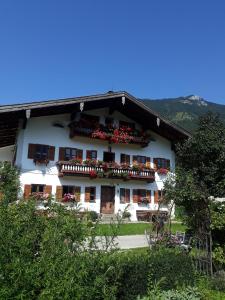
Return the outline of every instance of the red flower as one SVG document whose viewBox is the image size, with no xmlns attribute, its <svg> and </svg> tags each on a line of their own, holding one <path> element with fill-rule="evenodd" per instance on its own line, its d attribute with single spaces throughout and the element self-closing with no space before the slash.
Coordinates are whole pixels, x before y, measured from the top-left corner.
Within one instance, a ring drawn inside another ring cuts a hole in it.
<svg viewBox="0 0 225 300">
<path fill-rule="evenodd" d="M 91 170 L 93 171 L 90 171 L 89 176 L 90 174 L 90 178 L 96 178 L 97 176 L 97 172 L 95 170 Z"/>
</svg>

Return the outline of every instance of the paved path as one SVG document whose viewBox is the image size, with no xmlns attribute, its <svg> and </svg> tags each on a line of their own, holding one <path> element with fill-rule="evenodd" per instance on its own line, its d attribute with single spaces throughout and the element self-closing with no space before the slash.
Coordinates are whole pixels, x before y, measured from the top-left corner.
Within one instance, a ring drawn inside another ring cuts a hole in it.
<svg viewBox="0 0 225 300">
<path fill-rule="evenodd" d="M 119 236 L 115 239 L 114 244 L 117 244 L 117 247 L 121 249 L 130 249 L 135 248 L 148 247 L 148 244 L 145 235 L 128 235 L 124 236 Z M 105 242 L 104 237 L 96 237 L 97 243 L 100 248 L 102 248 L 102 243 L 104 246 Z"/>
<path fill-rule="evenodd" d="M 118 243 L 118 247 L 121 249 L 140 248 L 141 247 L 148 247 L 148 244 L 145 235 L 129 235 L 127 236 L 119 236 L 117 237 Z"/>
</svg>

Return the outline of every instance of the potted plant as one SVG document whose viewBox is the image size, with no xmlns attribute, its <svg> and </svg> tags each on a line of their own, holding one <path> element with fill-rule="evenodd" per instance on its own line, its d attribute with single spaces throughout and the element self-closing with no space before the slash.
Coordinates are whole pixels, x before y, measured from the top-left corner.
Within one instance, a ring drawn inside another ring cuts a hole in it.
<svg viewBox="0 0 225 300">
<path fill-rule="evenodd" d="M 161 175 L 166 175 L 169 171 L 169 170 L 165 168 L 161 168 L 157 170 L 157 173 Z"/>
</svg>

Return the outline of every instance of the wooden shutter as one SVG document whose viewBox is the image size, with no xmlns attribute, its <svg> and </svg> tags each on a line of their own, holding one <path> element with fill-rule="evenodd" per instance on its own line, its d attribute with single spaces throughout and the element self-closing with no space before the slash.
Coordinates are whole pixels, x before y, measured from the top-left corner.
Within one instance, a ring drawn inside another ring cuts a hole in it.
<svg viewBox="0 0 225 300">
<path fill-rule="evenodd" d="M 130 203 L 130 189 L 125 189 L 125 201 L 126 203 Z"/>
<path fill-rule="evenodd" d="M 154 191 L 154 203 L 158 203 L 159 202 L 158 191 Z"/>
<path fill-rule="evenodd" d="M 133 156 L 133 164 L 137 164 L 137 156 Z"/>
<path fill-rule="evenodd" d="M 49 160 L 54 161 L 55 153 L 55 147 L 53 146 L 49 146 L 48 158 Z"/>
<path fill-rule="evenodd" d="M 44 189 L 44 193 L 47 194 L 49 194 L 49 196 L 52 192 L 52 186 L 50 185 L 45 185 Z"/>
<path fill-rule="evenodd" d="M 75 150 L 77 151 L 76 158 L 76 159 L 81 160 L 83 159 L 83 150 L 79 149 Z"/>
<path fill-rule="evenodd" d="M 138 197 L 139 199 L 138 194 L 138 190 L 137 189 L 133 189 L 133 203 L 138 203 Z"/>
<path fill-rule="evenodd" d="M 170 170 L 170 160 L 168 158 L 166 161 L 167 169 Z"/>
<path fill-rule="evenodd" d="M 150 157 L 146 157 L 146 167 L 149 168 L 151 167 L 150 162 Z"/>
<path fill-rule="evenodd" d="M 57 186 L 56 189 L 56 199 L 57 201 L 61 201 L 63 197 L 63 187 L 61 186 Z"/>
<path fill-rule="evenodd" d="M 24 187 L 24 198 L 27 199 L 30 197 L 31 193 L 31 185 L 25 184 Z"/>
<path fill-rule="evenodd" d="M 85 202 L 90 202 L 90 187 L 85 187 Z"/>
<path fill-rule="evenodd" d="M 60 147 L 59 150 L 59 159 L 58 157 L 59 161 L 64 161 L 65 159 L 65 148 L 64 147 Z"/>
<path fill-rule="evenodd" d="M 80 201 L 81 187 L 76 186 L 74 189 L 74 193 L 76 201 Z"/>
<path fill-rule="evenodd" d="M 34 159 L 35 158 L 36 148 L 36 144 L 29 144 L 28 147 L 28 159 Z"/>
<path fill-rule="evenodd" d="M 146 190 L 146 197 L 148 200 L 150 204 L 151 202 L 151 190 Z"/>
<path fill-rule="evenodd" d="M 86 159 L 89 160 L 91 159 L 91 150 L 87 150 L 86 153 Z"/>
<path fill-rule="evenodd" d="M 154 165 L 154 169 L 158 169 L 158 160 L 159 159 L 155 158 L 153 160 Z"/>
</svg>

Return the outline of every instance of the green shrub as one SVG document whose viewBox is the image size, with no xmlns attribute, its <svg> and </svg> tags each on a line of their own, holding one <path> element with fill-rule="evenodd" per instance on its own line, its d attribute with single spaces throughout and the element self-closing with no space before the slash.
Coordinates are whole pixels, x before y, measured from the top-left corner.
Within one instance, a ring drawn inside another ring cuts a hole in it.
<svg viewBox="0 0 225 300">
<path fill-rule="evenodd" d="M 178 249 L 160 248 L 158 250 L 152 251 L 150 257 L 151 273 L 153 280 L 158 281 L 162 278 L 164 278 L 162 285 L 162 289 L 171 289 L 179 287 L 177 286 L 189 285 L 193 285 L 195 278 L 195 273 L 191 258 L 185 253 Z"/>
<path fill-rule="evenodd" d="M 95 211 L 89 211 L 88 214 L 88 218 L 93 222 L 97 221 L 98 217 L 98 213 Z"/>
<path fill-rule="evenodd" d="M 225 271 L 223 270 L 217 272 L 213 275 L 212 280 L 212 284 L 214 289 L 217 290 L 221 291 L 225 291 Z"/>
<path fill-rule="evenodd" d="M 140 299 L 143 300 L 201 300 L 202 298 L 201 294 L 196 288 L 188 287 L 182 290 L 175 290 L 161 291 L 157 289 L 150 292 L 148 296 Z"/>
</svg>

